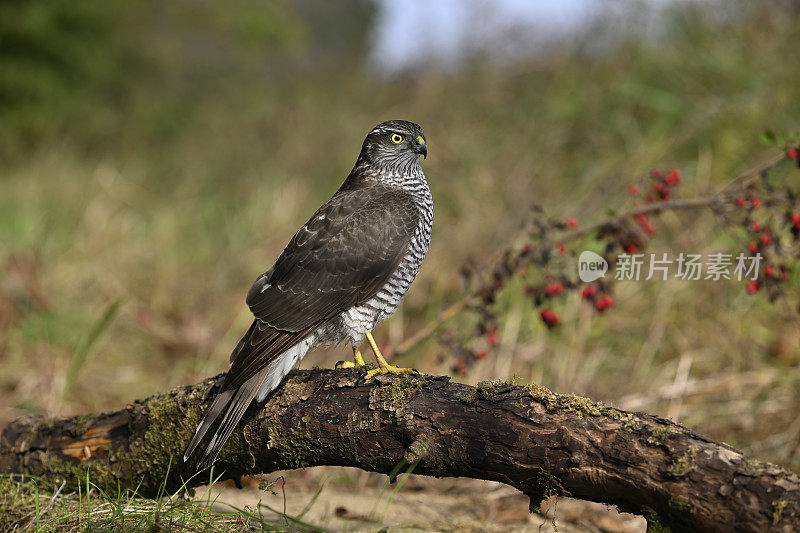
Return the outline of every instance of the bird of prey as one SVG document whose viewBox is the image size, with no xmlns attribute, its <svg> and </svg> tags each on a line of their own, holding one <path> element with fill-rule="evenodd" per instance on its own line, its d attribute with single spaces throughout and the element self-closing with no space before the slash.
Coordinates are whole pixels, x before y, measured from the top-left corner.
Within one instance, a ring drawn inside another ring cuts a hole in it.
<svg viewBox="0 0 800 533">
<path fill-rule="evenodd" d="M 200 470 L 213 464 L 224 444 L 252 402 L 262 402 L 311 348 L 348 341 L 353 349 L 354 361 L 344 363 L 348 367 L 365 365 L 358 347 L 366 337 L 379 366 L 365 374 L 368 379 L 383 373 L 407 374 L 415 371 L 390 365 L 382 356 L 371 334 L 377 324 L 394 312 L 418 272 L 430 242 L 433 211 L 432 196 L 420 163 L 421 156 L 427 156 L 426 140 L 419 124 L 401 120 L 392 120 L 378 125 L 367 134 L 354 167 L 337 192 L 297 231 L 272 268 L 258 278 L 247 293 L 246 301 L 255 319 L 230 356 L 230 367 L 212 404 L 185 452 L 184 461 L 188 460 L 218 417 L 225 413 L 198 466 Z"/>
</svg>

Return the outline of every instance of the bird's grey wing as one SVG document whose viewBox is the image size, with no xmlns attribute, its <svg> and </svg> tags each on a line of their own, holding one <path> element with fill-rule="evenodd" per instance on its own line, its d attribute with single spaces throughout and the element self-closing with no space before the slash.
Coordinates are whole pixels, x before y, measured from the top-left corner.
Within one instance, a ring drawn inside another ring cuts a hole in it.
<svg viewBox="0 0 800 533">
<path fill-rule="evenodd" d="M 344 311 L 368 301 L 385 285 L 407 251 L 417 226 L 419 211 L 409 194 L 394 189 L 382 188 L 372 191 L 356 190 L 336 195 L 327 203 L 296 233 L 269 273 L 259 278 L 248 293 L 247 302 L 256 320 L 233 354 L 231 367 L 222 390 L 239 386 L 257 373 L 277 355 Z"/>
<path fill-rule="evenodd" d="M 360 189 L 338 193 L 327 203 L 297 232 L 271 270 L 259 277 L 248 292 L 247 302 L 256 318 L 231 354 L 231 366 L 222 383 L 220 392 L 198 428 L 183 458 L 188 460 L 216 419 L 226 409 L 225 415 L 199 465 L 201 469 L 211 464 L 259 390 L 267 374 L 267 366 L 284 352 L 298 343 L 323 324 L 335 318 L 343 311 L 371 299 L 388 280 L 407 251 L 417 226 L 419 212 L 412 199 L 404 192 L 392 189 L 373 187 L 368 190 Z"/>
</svg>

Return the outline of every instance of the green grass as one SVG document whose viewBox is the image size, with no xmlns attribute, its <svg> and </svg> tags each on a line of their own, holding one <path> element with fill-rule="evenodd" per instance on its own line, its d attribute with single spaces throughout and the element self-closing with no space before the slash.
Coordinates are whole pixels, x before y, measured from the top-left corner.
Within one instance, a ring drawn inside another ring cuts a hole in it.
<svg viewBox="0 0 800 533">
<path fill-rule="evenodd" d="M 47 532 L 86 531 L 143 531 L 211 531 L 221 533 L 239 531 L 286 531 L 315 532 L 323 530 L 302 520 L 304 512 L 295 517 L 261 503 L 253 507 L 239 508 L 221 503 L 212 494 L 213 482 L 202 494 L 191 497 L 183 489 L 172 495 L 166 494 L 154 500 L 138 497 L 135 490 L 124 491 L 117 494 L 108 494 L 99 489 L 88 478 L 77 493 L 62 493 L 62 487 L 45 488 L 38 479 L 29 477 L 21 478 L 0 474 L 0 532 L 9 530 Z M 323 486 L 308 503 L 307 509 L 314 504 Z M 270 484 L 265 490 L 274 490 Z"/>
<path fill-rule="evenodd" d="M 62 494 L 57 488 L 45 488 L 35 479 L 16 480 L 4 475 L 0 479 L 0 530 L 9 531 L 15 526 L 22 531 L 52 532 L 67 531 L 141 531 L 173 530 L 198 531 L 240 531 L 250 522 L 248 515 L 237 512 L 223 513 L 216 511 L 209 505 L 180 497 L 170 497 L 159 500 L 149 500 L 136 497 L 135 492 L 118 495 L 108 495 L 97 490 L 90 482 L 88 493 L 85 489 L 79 494 Z"/>
<path fill-rule="evenodd" d="M 534 201 L 555 214 L 587 224 L 630 204 L 626 190 L 653 166 L 682 168 L 687 196 L 713 190 L 767 154 L 760 137 L 765 129 L 789 134 L 800 122 L 800 62 L 795 61 L 800 25 L 794 15 L 756 7 L 743 18 L 724 22 L 696 15 L 692 6 L 665 20 L 662 39 L 647 41 L 632 37 L 603 55 L 586 44 L 548 57 L 499 66 L 476 62 L 455 76 L 431 71 L 380 81 L 364 73 L 359 57 L 338 57 L 319 71 L 281 63 L 283 77 L 254 76 L 249 53 L 246 68 L 230 64 L 228 83 L 198 81 L 191 90 L 179 83 L 160 86 L 165 101 L 149 104 L 159 93 L 140 86 L 128 119 L 101 139 L 93 139 L 78 121 L 63 124 L 0 170 L 0 423 L 27 413 L 69 414 L 117 408 L 129 401 L 225 370 L 229 353 L 249 321 L 243 297 L 251 282 L 269 267 L 298 226 L 335 190 L 350 169 L 366 130 L 386 118 L 405 118 L 422 122 L 431 150 L 424 165 L 435 199 L 435 228 L 429 256 L 402 309 L 375 336 L 395 345 L 461 295 L 458 270 L 470 257 L 481 263 L 518 232 Z M 559 303 L 563 326 L 548 333 L 517 284 L 502 290 L 497 305 L 500 347 L 462 378 L 469 382 L 512 378 L 622 406 L 632 401 L 641 409 L 668 416 L 758 457 L 800 469 L 797 405 L 800 380 L 800 331 L 795 310 L 749 296 L 736 283 L 618 283 L 614 310 L 597 316 L 574 296 Z M 736 249 L 743 237 L 723 231 L 711 215 L 665 214 L 648 251 L 716 252 Z M 54 500 L 74 526 L 123 514 L 152 527 L 157 503 L 96 496 L 95 514 L 81 517 L 87 505 L 71 496 Z M 41 515 L 54 488 L 18 485 L 19 520 L 56 520 L 55 507 Z M 432 341 L 419 347 L 399 362 L 429 373 L 448 373 L 454 356 Z M 681 399 L 663 398 L 656 391 L 675 382 L 681 363 L 700 388 Z M 240 524 L 230 517 L 180 503 L 188 520 Z M 348 353 L 313 352 L 302 364 L 330 366 Z M 448 324 L 457 338 L 469 337 L 473 321 L 456 319 Z M 174 116 L 160 111 L 178 102 Z"/>
</svg>

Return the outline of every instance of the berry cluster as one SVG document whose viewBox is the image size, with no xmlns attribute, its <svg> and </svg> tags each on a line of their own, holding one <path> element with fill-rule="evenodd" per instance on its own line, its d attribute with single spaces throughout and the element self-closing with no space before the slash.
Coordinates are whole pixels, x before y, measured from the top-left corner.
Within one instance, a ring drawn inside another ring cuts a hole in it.
<svg viewBox="0 0 800 533">
<path fill-rule="evenodd" d="M 750 294 L 767 293 L 771 301 L 781 296 L 794 271 L 800 273 L 800 192 L 785 184 L 779 187 L 770 183 L 768 175 L 781 161 L 794 160 L 800 165 L 797 147 L 786 148 L 783 158 L 748 172 L 733 181 L 727 190 L 714 195 L 683 200 L 675 198 L 675 190 L 684 182 L 680 170 L 674 167 L 668 171 L 656 168 L 638 183 L 629 187 L 633 209 L 586 227 L 581 227 L 576 218 L 549 219 L 540 206 L 533 206 L 531 218 L 527 223 L 529 244 L 507 248 L 493 267 L 488 279 L 480 275 L 480 269 L 472 267 L 461 269 L 466 288 L 473 287 L 463 308 L 475 312 L 478 318 L 472 337 L 458 342 L 452 330 L 443 331 L 438 337 L 456 356 L 452 370 L 462 375 L 478 361 L 487 358 L 498 345 L 498 321 L 494 307 L 498 292 L 515 280 L 520 283 L 547 329 L 557 328 L 564 321 L 555 309 L 570 292 L 575 292 L 598 313 L 605 313 L 616 304 L 612 294 L 614 279 L 602 278 L 589 284 L 580 282 L 572 274 L 574 264 L 564 262 L 571 255 L 567 242 L 589 235 L 605 242 L 604 259 L 613 266 L 621 253 L 633 254 L 644 248 L 656 231 L 650 217 L 671 209 L 711 209 L 727 226 L 744 228 L 747 234 L 746 253 L 762 255 L 762 266 L 757 279 L 747 282 L 745 289 Z M 526 283 L 531 272 L 539 272 L 545 281 Z"/>
<path fill-rule="evenodd" d="M 657 201 L 664 202 L 671 202 L 674 189 L 681 185 L 683 180 L 679 169 L 673 167 L 667 174 L 661 168 L 654 168 L 650 173 L 653 182 L 651 191 L 644 196 L 644 205 L 651 204 Z M 643 246 L 641 241 L 655 234 L 655 230 L 646 213 L 639 213 L 634 215 L 634 219 L 644 235 L 629 236 L 630 241 L 622 243 L 622 248 L 629 254 L 635 253 Z M 629 190 L 633 200 L 633 206 L 638 207 L 643 204 L 640 198 L 642 185 L 632 185 Z"/>
<path fill-rule="evenodd" d="M 743 228 L 747 240 L 745 251 L 753 256 L 760 255 L 762 268 L 757 280 L 750 280 L 745 289 L 750 295 L 764 290 L 772 302 L 783 294 L 785 285 L 790 281 L 790 271 L 793 265 L 798 266 L 798 249 L 800 249 L 800 198 L 789 189 L 785 189 L 776 197 L 773 190 L 765 190 L 767 197 L 763 202 L 757 197 L 738 196 L 735 201 L 735 211 L 730 218 L 738 218 L 738 225 Z M 795 200 L 787 205 L 785 199 Z M 764 188 L 763 181 L 756 188 Z"/>
<path fill-rule="evenodd" d="M 647 194 L 645 198 L 647 202 L 652 202 L 658 199 L 664 202 L 670 201 L 673 188 L 681 184 L 682 180 L 680 171 L 676 168 L 671 169 L 666 175 L 661 169 L 656 168 L 651 171 L 651 176 L 654 181 L 652 193 Z"/>
</svg>

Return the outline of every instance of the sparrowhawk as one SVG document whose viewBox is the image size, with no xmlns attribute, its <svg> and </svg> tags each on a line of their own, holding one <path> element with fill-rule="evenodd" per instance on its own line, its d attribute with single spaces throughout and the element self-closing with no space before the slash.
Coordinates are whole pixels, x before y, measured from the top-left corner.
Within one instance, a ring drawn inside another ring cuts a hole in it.
<svg viewBox="0 0 800 533">
<path fill-rule="evenodd" d="M 427 156 L 426 142 L 421 126 L 408 121 L 394 120 L 379 124 L 367 134 L 353 169 L 339 189 L 296 233 L 273 266 L 256 280 L 248 292 L 246 301 L 255 319 L 230 356 L 230 369 L 223 379 L 218 393 L 185 452 L 184 461 L 188 460 L 216 419 L 224 412 L 222 421 L 211 439 L 199 464 L 199 468 L 208 467 L 215 461 L 222 447 L 252 402 L 262 402 L 311 348 L 349 341 L 354 353 L 354 361 L 346 366 L 361 366 L 365 364 L 358 348 L 366 335 L 379 367 L 367 373 L 367 379 L 379 373 L 409 373 L 414 371 L 392 366 L 383 358 L 371 334 L 377 324 L 394 312 L 418 272 L 430 242 L 433 211 L 432 196 L 420 164 L 420 156 Z"/>
</svg>

